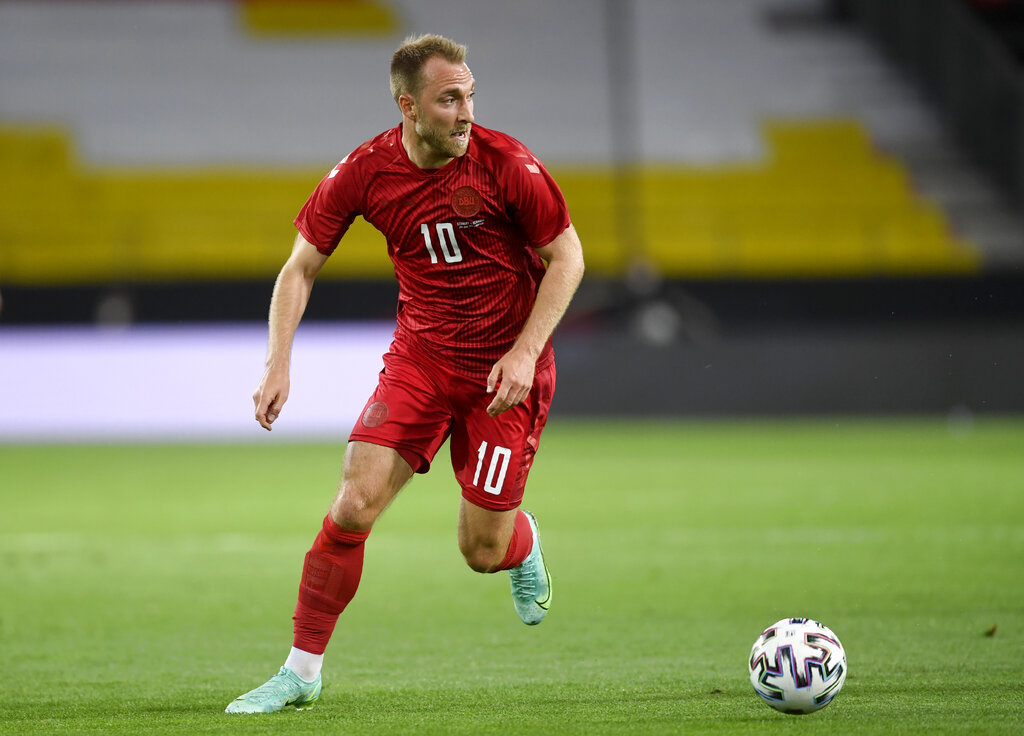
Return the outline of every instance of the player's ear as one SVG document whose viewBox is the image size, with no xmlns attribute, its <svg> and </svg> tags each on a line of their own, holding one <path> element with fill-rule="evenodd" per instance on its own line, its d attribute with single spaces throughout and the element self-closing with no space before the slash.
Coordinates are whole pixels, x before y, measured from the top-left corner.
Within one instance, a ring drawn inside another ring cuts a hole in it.
<svg viewBox="0 0 1024 736">
<path fill-rule="evenodd" d="M 398 99 L 398 103 L 403 117 L 409 118 L 411 121 L 415 122 L 417 118 L 417 106 L 415 101 L 412 96 L 404 92 Z"/>
</svg>

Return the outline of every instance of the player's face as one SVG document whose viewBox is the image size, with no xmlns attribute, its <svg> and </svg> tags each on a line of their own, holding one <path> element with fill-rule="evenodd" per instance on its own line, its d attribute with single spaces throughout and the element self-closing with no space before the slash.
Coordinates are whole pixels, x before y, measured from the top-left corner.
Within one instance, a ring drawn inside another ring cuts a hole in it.
<svg viewBox="0 0 1024 736">
<path fill-rule="evenodd" d="M 420 154 L 434 166 L 442 166 L 454 158 L 464 155 L 468 149 L 473 119 L 473 96 L 476 82 L 466 64 L 454 64 L 440 57 L 433 57 L 427 61 L 423 69 L 425 84 L 420 92 L 416 105 L 415 131 Z"/>
</svg>

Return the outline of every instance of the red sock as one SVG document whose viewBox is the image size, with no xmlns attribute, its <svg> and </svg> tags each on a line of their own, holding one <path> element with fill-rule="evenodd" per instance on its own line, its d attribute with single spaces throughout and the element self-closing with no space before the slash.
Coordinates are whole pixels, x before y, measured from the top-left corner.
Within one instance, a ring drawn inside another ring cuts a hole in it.
<svg viewBox="0 0 1024 736">
<path fill-rule="evenodd" d="M 510 569 L 519 566 L 527 557 L 533 548 L 533 534 L 528 517 L 521 510 L 517 510 L 513 531 L 508 550 L 504 559 L 494 572 Z"/>
<path fill-rule="evenodd" d="M 335 627 L 338 617 L 355 595 L 362 572 L 364 553 L 364 543 L 370 531 L 342 529 L 327 515 L 322 527 L 305 559 L 294 617 L 293 647 L 315 654 L 323 654 Z"/>
</svg>

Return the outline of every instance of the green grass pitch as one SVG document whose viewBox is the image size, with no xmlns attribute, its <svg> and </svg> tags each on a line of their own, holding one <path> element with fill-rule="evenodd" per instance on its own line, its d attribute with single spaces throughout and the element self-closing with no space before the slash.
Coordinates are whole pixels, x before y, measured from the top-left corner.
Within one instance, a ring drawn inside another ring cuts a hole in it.
<svg viewBox="0 0 1024 736">
<path fill-rule="evenodd" d="M 526 506 L 537 513 L 554 579 L 553 610 L 540 627 L 523 627 L 513 612 L 506 575 L 480 576 L 464 566 L 454 539 L 458 494 L 443 450 L 431 474 L 415 478 L 369 537 L 362 588 L 341 621 L 327 656 L 323 697 L 312 710 L 251 717 L 222 714 L 228 701 L 273 675 L 287 653 L 300 564 L 334 491 L 342 449 L 340 444 L 0 446 L 0 732 L 16 734 L 144 733 L 573 734 L 1017 734 L 1024 719 L 1024 419 L 980 419 L 971 426 L 936 420 L 828 420 L 669 422 L 581 422 L 553 419 L 533 470 Z M 848 652 L 849 674 L 844 690 L 826 710 L 803 718 L 777 714 L 755 697 L 747 680 L 745 658 L 762 627 L 793 614 L 818 618 L 838 633 Z"/>
</svg>

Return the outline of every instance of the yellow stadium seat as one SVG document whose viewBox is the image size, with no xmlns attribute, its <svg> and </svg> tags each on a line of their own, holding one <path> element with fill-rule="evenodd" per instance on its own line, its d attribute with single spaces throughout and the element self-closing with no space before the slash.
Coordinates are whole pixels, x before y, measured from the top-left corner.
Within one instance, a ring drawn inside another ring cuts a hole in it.
<svg viewBox="0 0 1024 736">
<path fill-rule="evenodd" d="M 981 267 L 976 248 L 954 236 L 941 213 L 920 199 L 899 162 L 875 152 L 863 127 L 853 120 L 769 121 L 763 128 L 769 153 L 763 161 L 728 166 L 644 166 L 618 172 L 607 166 L 551 168 L 565 195 L 584 246 L 590 275 L 621 276 L 639 260 L 669 277 L 762 277 L 969 273 Z M 105 281 L 272 279 L 287 256 L 294 234 L 291 220 L 324 171 L 253 168 L 200 168 L 184 170 L 85 167 L 76 159 L 70 137 L 59 128 L 0 127 L 0 280 L 11 283 L 66 283 Z M 323 278 L 386 278 L 393 274 L 383 237 L 359 218 L 323 272 Z"/>
</svg>

